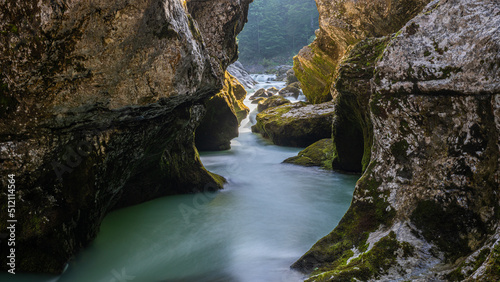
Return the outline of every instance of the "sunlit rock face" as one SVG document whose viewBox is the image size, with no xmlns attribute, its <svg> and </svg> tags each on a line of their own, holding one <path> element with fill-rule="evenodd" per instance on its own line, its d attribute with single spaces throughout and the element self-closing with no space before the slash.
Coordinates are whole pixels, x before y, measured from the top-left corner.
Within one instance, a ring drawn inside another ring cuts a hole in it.
<svg viewBox="0 0 500 282">
<path fill-rule="evenodd" d="M 223 179 L 206 171 L 200 162 L 194 143 L 194 131 L 206 111 L 201 101 L 215 94 L 222 88 L 225 68 L 236 59 L 237 50 L 235 36 L 242 29 L 250 1 L 181 1 L 177 0 L 87 1 L 6 1 L 0 2 L 0 50 L 3 57 L 0 61 L 0 167 L 3 175 L 15 174 L 18 204 L 16 208 L 18 253 L 17 271 L 60 273 L 68 259 L 95 237 L 102 219 L 110 209 L 138 203 L 164 195 L 199 191 L 207 187 L 221 187 Z M 5 229 L 7 213 L 0 213 L 0 228 Z M 6 204 L 6 195 L 1 193 L 0 200 Z M 7 179 L 2 176 L 2 186 L 7 187 Z M 6 257 L 2 257 L 2 268 L 6 268 Z"/>
<path fill-rule="evenodd" d="M 416 17 L 407 23 L 389 42 L 375 68 L 371 90 L 370 113 L 373 126 L 373 145 L 370 164 L 357 184 L 351 207 L 334 231 L 322 239 L 293 266 L 299 269 L 314 272 L 309 281 L 340 280 L 355 278 L 362 280 L 376 279 L 385 280 L 398 279 L 495 281 L 499 279 L 499 236 L 498 223 L 500 175 L 499 165 L 500 161 L 500 30 L 500 4 L 495 1 L 437 0 L 432 2 Z"/>
<path fill-rule="evenodd" d="M 214 151 L 227 150 L 231 148 L 230 144 L 231 140 L 239 135 L 238 130 L 241 121 L 247 117 L 250 109 L 243 103 L 247 93 L 242 84 L 226 70 L 224 85 L 223 89 L 218 93 L 210 98 L 206 102 L 206 113 L 195 132 L 195 143 L 198 150 L 203 151 Z"/>
<path fill-rule="evenodd" d="M 335 72 L 342 57 L 350 46 L 367 37 L 381 37 L 396 32 L 410 19 L 420 12 L 430 0 L 329 0 L 316 0 L 319 13 L 319 28 L 315 40 L 311 45 L 304 47 L 294 59 L 294 68 L 296 76 L 302 84 L 303 91 L 310 102 L 317 103 L 325 102 L 332 99 L 330 88 L 336 76 Z"/>
</svg>

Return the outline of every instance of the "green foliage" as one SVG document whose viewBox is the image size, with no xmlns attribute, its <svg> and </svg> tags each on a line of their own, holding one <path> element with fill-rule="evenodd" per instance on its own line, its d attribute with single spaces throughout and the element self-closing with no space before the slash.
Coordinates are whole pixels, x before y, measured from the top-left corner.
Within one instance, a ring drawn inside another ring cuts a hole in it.
<svg viewBox="0 0 500 282">
<path fill-rule="evenodd" d="M 240 59 L 245 63 L 258 63 L 264 59 L 270 59 L 278 63 L 291 63 L 291 58 L 304 46 L 308 45 L 314 36 L 314 32 L 318 27 L 318 12 L 314 0 L 255 0 L 250 6 L 248 17 L 248 22 L 238 37 L 240 55 Z"/>
</svg>

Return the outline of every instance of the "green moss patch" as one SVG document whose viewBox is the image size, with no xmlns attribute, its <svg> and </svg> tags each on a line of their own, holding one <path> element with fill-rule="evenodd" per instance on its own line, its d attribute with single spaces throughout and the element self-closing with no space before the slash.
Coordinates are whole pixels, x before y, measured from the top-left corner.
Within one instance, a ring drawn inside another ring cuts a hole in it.
<svg viewBox="0 0 500 282">
<path fill-rule="evenodd" d="M 316 142 L 300 152 L 299 152 L 297 156 L 289 158 L 284 161 L 286 163 L 290 163 L 305 166 L 317 166 L 330 170 L 332 169 L 333 147 L 332 139 L 323 139 Z"/>
<path fill-rule="evenodd" d="M 387 273 L 388 269 L 396 264 L 398 250 L 402 249 L 404 250 L 408 242 L 398 242 L 395 234 L 392 230 L 389 234 L 378 241 L 374 245 L 370 250 L 353 259 L 347 264 L 343 264 L 332 271 L 325 272 L 311 278 L 310 280 L 317 281 L 367 281 L 371 279 L 378 278 L 382 275 Z"/>
<path fill-rule="evenodd" d="M 337 61 L 330 55 L 324 52 L 318 47 L 316 43 L 313 43 L 307 47 L 305 47 L 307 51 L 303 53 L 302 50 L 298 55 L 294 57 L 294 71 L 297 78 L 301 83 L 303 92 L 309 102 L 316 104 L 326 102 L 331 100 L 330 88 L 332 83 L 333 74 L 337 66 Z"/>
</svg>

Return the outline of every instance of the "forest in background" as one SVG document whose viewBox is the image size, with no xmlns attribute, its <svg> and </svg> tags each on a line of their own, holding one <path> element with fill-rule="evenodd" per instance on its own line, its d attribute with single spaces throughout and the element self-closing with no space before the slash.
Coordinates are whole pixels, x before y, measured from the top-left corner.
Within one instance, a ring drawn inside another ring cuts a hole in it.
<svg viewBox="0 0 500 282">
<path fill-rule="evenodd" d="M 292 59 L 298 52 L 301 48 L 311 43 L 315 37 L 315 30 L 318 29 L 318 11 L 314 0 L 255 0 L 250 6 L 248 17 L 248 21 L 243 30 L 238 36 L 239 48 L 239 59 L 245 65 L 261 65 L 265 67 L 270 67 L 283 64 L 292 64 Z"/>
</svg>

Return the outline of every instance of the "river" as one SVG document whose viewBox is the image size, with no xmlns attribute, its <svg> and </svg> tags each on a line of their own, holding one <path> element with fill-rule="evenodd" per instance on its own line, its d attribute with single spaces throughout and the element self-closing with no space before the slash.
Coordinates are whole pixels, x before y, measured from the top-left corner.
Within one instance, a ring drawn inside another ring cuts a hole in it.
<svg viewBox="0 0 500 282">
<path fill-rule="evenodd" d="M 250 127 L 255 121 L 255 105 L 246 100 L 252 111 L 249 118 L 243 121 L 240 128 L 240 136 L 232 141 L 232 149 L 228 151 L 201 153 L 201 158 L 206 168 L 227 178 L 228 182 L 222 191 L 165 197 L 135 206 L 115 211 L 106 216 L 96 239 L 70 262 L 65 272 L 59 277 L 22 274 L 0 274 L 0 281 L 117 282 L 127 281 L 148 282 L 173 281 L 197 282 L 222 281 L 226 282 L 302 281 L 304 276 L 288 267 L 303 254 L 319 239 L 330 232 L 337 224 L 349 206 L 358 175 L 348 175 L 282 163 L 284 159 L 296 155 L 301 148 L 280 147 L 273 145 L 259 135 L 251 133 Z M 255 77 L 261 82 L 249 94 L 262 87 L 284 87 L 282 82 L 267 82 L 268 76 Z"/>
</svg>

